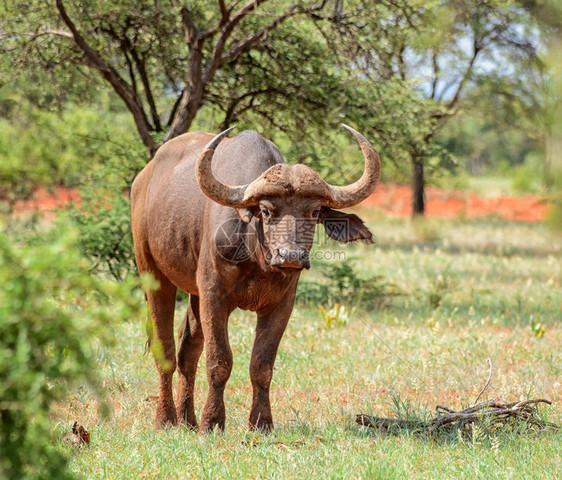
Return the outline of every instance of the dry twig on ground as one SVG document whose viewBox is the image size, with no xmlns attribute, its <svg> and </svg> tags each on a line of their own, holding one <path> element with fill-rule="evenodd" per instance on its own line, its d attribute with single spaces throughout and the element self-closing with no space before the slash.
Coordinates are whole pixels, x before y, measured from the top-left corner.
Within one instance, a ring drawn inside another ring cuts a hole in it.
<svg viewBox="0 0 562 480">
<path fill-rule="evenodd" d="M 538 417 L 537 405 L 541 403 L 552 404 L 548 399 L 538 399 L 506 403 L 502 403 L 491 400 L 478 403 L 478 401 L 490 383 L 492 376 L 492 361 L 488 359 L 490 368 L 487 382 L 478 395 L 474 404 L 460 411 L 457 411 L 437 404 L 436 410 L 437 416 L 431 420 L 427 421 L 412 419 L 406 419 L 379 417 L 374 417 L 363 414 L 357 415 L 356 421 L 359 425 L 366 426 L 386 431 L 396 428 L 413 429 L 431 434 L 453 428 L 463 428 L 467 425 L 482 423 L 488 427 L 497 426 L 503 426 L 511 423 L 522 422 L 529 426 L 536 427 L 540 430 L 560 428 L 556 425 L 545 421 Z"/>
</svg>

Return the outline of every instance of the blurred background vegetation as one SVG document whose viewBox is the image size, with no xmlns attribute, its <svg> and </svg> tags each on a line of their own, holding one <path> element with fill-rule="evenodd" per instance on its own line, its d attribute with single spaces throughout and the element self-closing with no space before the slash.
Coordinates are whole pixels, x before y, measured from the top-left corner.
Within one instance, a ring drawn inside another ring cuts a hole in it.
<svg viewBox="0 0 562 480">
<path fill-rule="evenodd" d="M 4 214 L 0 222 L 0 363 L 1 471 L 13 478 L 64 474 L 65 456 L 51 446 L 47 415 L 51 403 L 63 397 L 66 386 L 81 378 L 97 391 L 100 385 L 88 360 L 92 340 L 103 341 L 107 323 L 130 317 L 141 299 L 136 283 L 129 278 L 135 271 L 129 222 L 128 190 L 135 176 L 165 140 L 190 130 L 218 131 L 232 125 L 255 129 L 278 144 L 289 163 L 307 163 L 332 183 L 346 184 L 360 176 L 357 147 L 338 126 L 344 121 L 361 131 L 382 154 L 383 181 L 413 184 L 412 215 L 424 215 L 425 184 L 454 189 L 467 188 L 475 178 L 506 186 L 509 192 L 543 194 L 554 204 L 548 223 L 562 230 L 562 66 L 561 7 L 557 1 L 521 1 L 279 0 L 256 2 L 198 1 L 137 3 L 126 0 L 73 1 L 11 0 L 0 4 L 0 197 Z M 63 218 L 47 225 L 36 218 L 20 219 L 9 216 L 18 200 L 29 198 L 38 186 L 79 188 L 82 203 L 67 210 Z M 358 289 L 377 305 L 400 292 L 381 277 L 359 277 L 352 267 L 324 271 L 341 298 L 354 297 Z M 299 302 L 316 301 L 327 296 L 321 285 L 310 282 L 299 289 Z M 114 307 L 110 318 L 103 305 L 110 300 Z"/>
<path fill-rule="evenodd" d="M 81 186 L 98 167 L 109 171 L 116 166 L 108 160 L 134 148 L 139 155 L 130 175 L 146 162 L 164 140 L 195 128 L 215 132 L 232 125 L 255 129 L 279 143 L 289 162 L 304 162 L 316 168 L 332 182 L 345 183 L 359 176 L 354 147 L 337 126 L 343 121 L 353 125 L 371 139 L 385 160 L 384 181 L 413 182 L 414 192 L 413 214 L 424 214 L 423 188 L 426 183 L 462 186 L 465 176 L 507 176 L 518 193 L 552 191 L 558 179 L 556 153 L 560 127 L 559 48 L 560 11 L 556 2 L 512 1 L 485 2 L 328 0 L 316 2 L 275 0 L 244 10 L 222 2 L 188 2 L 170 7 L 158 2 L 139 9 L 125 0 L 88 3 L 68 1 L 51 4 L 40 1 L 6 2 L 2 5 L 0 90 L 0 190 L 4 196 L 28 194 L 36 185 Z"/>
</svg>

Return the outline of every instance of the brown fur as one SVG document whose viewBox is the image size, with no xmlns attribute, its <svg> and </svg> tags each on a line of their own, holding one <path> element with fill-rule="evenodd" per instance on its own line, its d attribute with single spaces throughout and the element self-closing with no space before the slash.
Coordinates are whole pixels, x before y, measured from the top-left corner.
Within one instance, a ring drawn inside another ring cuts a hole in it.
<svg viewBox="0 0 562 480">
<path fill-rule="evenodd" d="M 348 218 L 351 226 L 348 236 L 328 234 L 341 241 L 372 238 L 360 218 L 324 208 L 318 194 L 321 185 L 313 178 L 313 171 L 303 166 L 288 168 L 276 146 L 254 132 L 244 132 L 231 139 L 224 139 L 214 152 L 212 169 L 216 177 L 227 185 L 246 185 L 275 165 L 267 179 L 268 183 L 278 180 L 284 185 L 283 195 L 266 195 L 257 205 L 243 210 L 222 206 L 205 196 L 199 187 L 194 171 L 196 157 L 214 136 L 208 133 L 192 132 L 167 142 L 134 181 L 131 195 L 132 225 L 136 259 L 139 272 L 150 272 L 160 284 L 159 289 L 146 292 L 155 338 L 163 350 L 164 358 L 156 362 L 161 382 L 155 421 L 160 425 L 182 422 L 196 429 L 193 392 L 198 360 L 205 344 L 208 387 L 208 394 L 202 415 L 200 429 L 206 431 L 225 425 L 224 391 L 233 363 L 227 329 L 229 315 L 237 307 L 257 313 L 257 324 L 250 364 L 250 374 L 253 390 L 249 427 L 268 430 L 273 427 L 269 391 L 277 350 L 292 310 L 301 269 L 308 268 L 308 253 L 312 245 L 312 237 L 300 235 L 298 227 L 303 224 L 313 231 L 317 223 L 336 218 Z M 178 288 L 190 294 L 188 310 L 178 332 L 177 355 L 173 329 L 176 292 Z M 172 376 L 176 367 L 179 375 L 177 398 L 175 403 L 172 392 Z M 240 258 L 229 257 L 242 246 L 248 254 Z"/>
</svg>

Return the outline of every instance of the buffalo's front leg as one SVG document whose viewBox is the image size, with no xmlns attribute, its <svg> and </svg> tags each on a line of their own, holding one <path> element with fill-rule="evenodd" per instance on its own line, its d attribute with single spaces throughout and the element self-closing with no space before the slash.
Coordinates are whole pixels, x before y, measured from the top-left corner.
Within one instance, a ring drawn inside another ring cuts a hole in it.
<svg viewBox="0 0 562 480">
<path fill-rule="evenodd" d="M 265 315 L 258 315 L 256 331 L 250 362 L 250 374 L 253 391 L 252 404 L 249 419 L 249 428 L 267 431 L 273 430 L 273 422 L 269 394 L 275 360 L 279 344 L 286 328 L 294 304 L 294 294 L 291 298 L 285 299 L 271 312 Z"/>
<path fill-rule="evenodd" d="M 228 317 L 231 312 L 222 301 L 215 296 L 206 299 L 202 294 L 200 298 L 201 322 L 205 341 L 206 355 L 206 365 L 208 384 L 208 394 L 201 418 L 200 431 L 204 432 L 213 430 L 216 425 L 224 431 L 225 421 L 224 390 L 232 369 L 233 359 L 229 343 L 227 327 Z"/>
<path fill-rule="evenodd" d="M 200 319 L 199 310 L 199 297 L 191 294 L 185 318 L 178 330 L 178 346 L 177 363 L 179 377 L 177 401 L 177 409 L 178 421 L 183 423 L 192 428 L 197 428 L 197 424 L 194 406 L 194 384 L 196 376 L 198 361 L 203 350 L 204 340 Z"/>
<path fill-rule="evenodd" d="M 174 371 L 176 367 L 175 345 L 173 327 L 176 292 L 177 288 L 163 277 L 157 277 L 161 287 L 155 291 L 147 291 L 147 296 L 153 327 L 154 339 L 153 351 L 160 378 L 160 388 L 156 413 L 156 422 L 159 427 L 168 424 L 175 425 L 177 420 L 172 391 L 172 380 Z"/>
</svg>

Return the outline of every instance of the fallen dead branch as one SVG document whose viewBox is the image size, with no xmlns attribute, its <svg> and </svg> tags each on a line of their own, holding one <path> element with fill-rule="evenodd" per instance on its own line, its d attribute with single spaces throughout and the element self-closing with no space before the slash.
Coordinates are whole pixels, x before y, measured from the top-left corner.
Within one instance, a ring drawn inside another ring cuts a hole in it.
<svg viewBox="0 0 562 480">
<path fill-rule="evenodd" d="M 488 359 L 490 367 L 488 379 L 485 385 L 478 395 L 474 404 L 462 410 L 458 411 L 440 405 L 436 406 L 436 415 L 433 419 L 426 421 L 415 419 L 407 419 L 380 417 L 375 417 L 363 414 L 357 415 L 356 422 L 360 425 L 386 431 L 390 431 L 397 428 L 425 432 L 432 435 L 440 431 L 447 431 L 453 429 L 463 429 L 468 427 L 469 431 L 473 425 L 480 424 L 488 428 L 500 428 L 507 425 L 524 424 L 530 427 L 535 427 L 540 431 L 561 428 L 557 425 L 543 420 L 539 417 L 537 405 L 541 403 L 552 405 L 551 401 L 544 399 L 538 399 L 506 403 L 502 403 L 492 400 L 477 403 L 481 396 L 489 385 L 492 377 L 492 361 Z"/>
<path fill-rule="evenodd" d="M 500 403 L 493 401 L 484 401 L 458 412 L 441 406 L 437 406 L 437 416 L 429 421 L 412 420 L 381 417 L 374 417 L 363 414 L 357 415 L 356 422 L 361 425 L 387 431 L 395 427 L 409 429 L 421 430 L 432 434 L 439 430 L 446 430 L 453 427 L 462 428 L 468 424 L 484 423 L 488 428 L 494 425 L 500 426 L 519 421 L 540 429 L 557 428 L 555 424 L 545 422 L 538 417 L 536 405 L 540 403 L 553 404 L 547 399 L 537 399 L 518 402 Z M 447 413 L 440 413 L 443 409 Z"/>
</svg>

